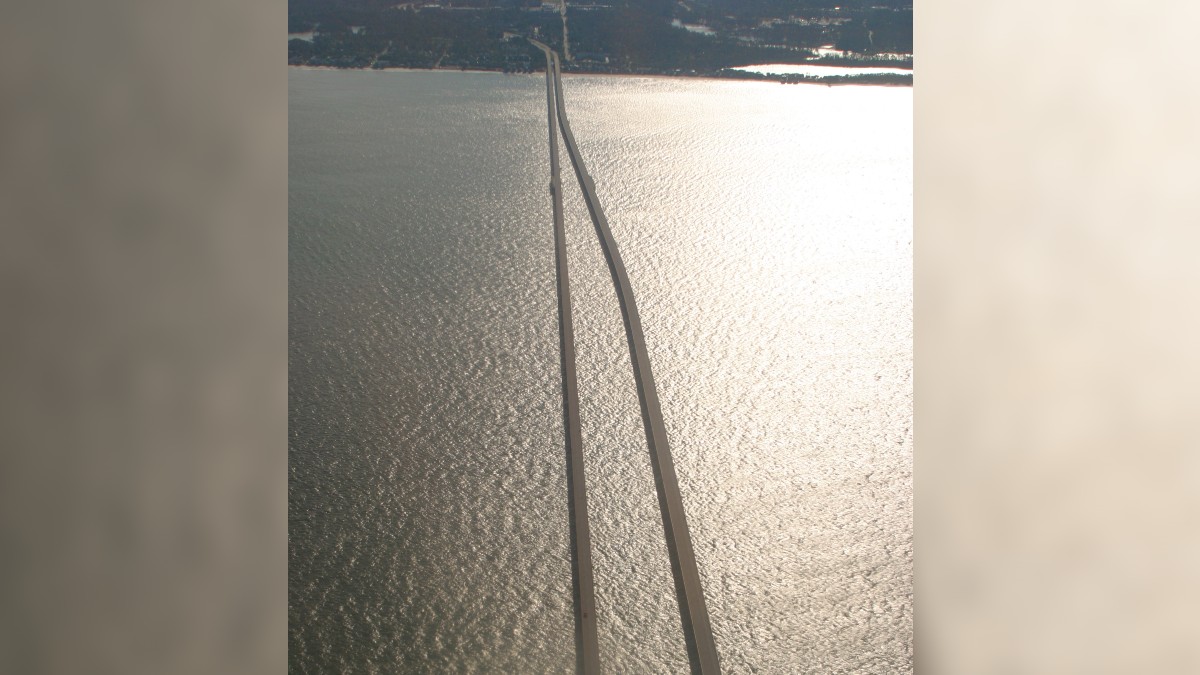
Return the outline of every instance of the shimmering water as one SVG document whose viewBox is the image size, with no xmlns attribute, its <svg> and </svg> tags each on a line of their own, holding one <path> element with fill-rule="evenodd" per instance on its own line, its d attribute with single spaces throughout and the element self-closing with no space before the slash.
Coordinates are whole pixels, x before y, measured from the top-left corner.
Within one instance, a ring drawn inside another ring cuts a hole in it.
<svg viewBox="0 0 1200 675">
<path fill-rule="evenodd" d="M 451 72 L 344 72 L 289 69 L 290 342 L 289 647 L 292 672 L 572 672 L 575 661 L 543 77 Z M 727 673 L 908 672 L 912 669 L 911 88 L 794 86 L 752 82 L 565 76 L 567 112 L 619 243 L 637 297 L 723 668 Z M 602 661 L 609 672 L 681 673 L 688 668 L 650 465 L 619 310 L 608 272 L 568 163 L 564 178 Z"/>
</svg>

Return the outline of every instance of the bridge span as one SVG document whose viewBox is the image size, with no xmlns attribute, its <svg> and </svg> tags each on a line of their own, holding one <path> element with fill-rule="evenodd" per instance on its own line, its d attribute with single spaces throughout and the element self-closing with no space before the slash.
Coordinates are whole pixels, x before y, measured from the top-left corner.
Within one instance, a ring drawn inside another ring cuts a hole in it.
<svg viewBox="0 0 1200 675">
<path fill-rule="evenodd" d="M 574 602 L 575 608 L 577 672 L 587 675 L 598 675 L 600 670 L 591 551 L 583 457 L 570 290 L 562 202 L 554 97 L 555 83 L 551 76 L 551 59 L 547 52 L 547 105 L 551 170 L 550 189 L 553 209 L 557 291 L 559 307 L 561 370 L 563 383 L 568 479 L 568 497 L 571 532 Z"/>
<path fill-rule="evenodd" d="M 529 40 L 546 54 L 547 62 L 547 93 L 553 91 L 558 121 L 565 144 L 612 276 L 623 318 L 662 515 L 666 539 L 692 672 L 698 675 L 715 675 L 720 673 L 719 662 L 681 497 L 634 296 L 621 256 L 596 193 L 594 182 L 587 172 L 568 122 L 562 93 L 559 57 L 549 46 L 535 40 Z M 555 196 L 556 255 L 559 259 L 560 317 L 562 313 L 561 297 L 570 294 L 566 288 L 565 242 L 558 235 L 562 230 L 561 200 L 554 119 L 551 113 L 552 184 Z M 582 494 L 582 458 L 580 454 L 579 469 L 577 496 Z M 594 630 L 594 598 L 590 608 L 593 621 L 590 629 Z M 574 367 L 574 352 L 571 348 L 572 380 Z M 592 576 L 589 562 L 587 577 L 590 585 Z M 577 390 L 575 412 L 578 417 Z"/>
</svg>

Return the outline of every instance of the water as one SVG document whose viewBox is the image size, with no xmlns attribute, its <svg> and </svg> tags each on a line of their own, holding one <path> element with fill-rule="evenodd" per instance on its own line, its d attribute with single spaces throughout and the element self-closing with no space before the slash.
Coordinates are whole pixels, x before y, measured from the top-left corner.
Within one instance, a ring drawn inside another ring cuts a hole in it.
<svg viewBox="0 0 1200 675">
<path fill-rule="evenodd" d="M 671 25 L 677 28 L 681 28 L 694 33 L 710 36 L 717 34 L 712 28 L 701 24 L 686 24 L 677 19 L 672 20 Z"/>
<path fill-rule="evenodd" d="M 795 74 L 817 76 L 851 76 L 871 74 L 897 74 L 912 75 L 914 70 L 889 67 L 861 66 L 833 66 L 798 64 L 763 64 L 757 65 L 735 67 L 730 69 L 763 74 Z"/>
<path fill-rule="evenodd" d="M 290 323 L 289 659 L 293 672 L 572 672 L 575 661 L 543 77 L 451 72 L 347 72 L 289 69 L 289 249 Z M 911 88 L 800 86 L 690 79 L 565 76 L 567 111 L 619 244 L 637 297 L 723 668 L 727 673 L 902 672 L 912 671 Z M 688 672 L 652 475 L 616 295 L 569 166 L 564 179 L 602 659 L 608 672 Z"/>
</svg>

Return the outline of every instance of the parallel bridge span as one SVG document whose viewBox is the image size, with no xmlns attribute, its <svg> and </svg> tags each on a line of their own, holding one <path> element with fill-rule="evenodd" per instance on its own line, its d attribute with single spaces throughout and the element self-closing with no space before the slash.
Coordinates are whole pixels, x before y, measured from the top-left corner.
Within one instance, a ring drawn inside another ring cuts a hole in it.
<svg viewBox="0 0 1200 675">
<path fill-rule="evenodd" d="M 553 209 L 557 290 L 559 310 L 561 371 L 563 382 L 568 479 L 568 499 L 571 530 L 576 637 L 577 671 L 585 675 L 598 675 L 600 668 L 590 543 L 590 530 L 588 521 L 574 343 L 572 313 L 563 212 L 554 103 L 554 82 L 550 75 L 550 58 L 547 54 L 547 106 L 551 168 L 551 191 Z"/>
<path fill-rule="evenodd" d="M 534 40 L 529 40 L 546 54 L 547 62 L 547 92 L 553 88 L 558 120 L 565 144 L 612 276 L 623 317 L 658 495 L 692 673 L 702 675 L 719 675 L 719 662 L 672 459 L 669 450 L 661 409 L 654 384 L 648 354 L 632 289 L 622 259 L 595 191 L 594 183 L 587 172 L 570 128 L 563 99 L 558 55 L 546 45 Z M 552 166 L 552 188 L 554 192 L 556 234 L 562 231 L 561 197 L 558 179 L 557 150 L 553 115 L 550 115 Z M 561 296 L 570 294 L 566 288 L 565 245 L 556 250 L 559 259 L 560 322 L 562 317 Z M 578 463 L 578 486 L 575 495 L 583 495 L 581 454 Z M 591 611 L 593 638 L 595 630 L 594 601 L 586 607 Z M 590 564 L 586 574 L 590 591 L 591 571 Z M 581 652 L 580 661 L 586 665 L 588 656 Z M 578 520 L 579 509 L 574 506 L 573 519 Z M 574 366 L 574 352 L 571 348 L 572 377 Z M 575 413 L 577 423 L 578 407 L 576 390 Z M 577 554 L 576 579 L 580 578 Z M 582 512 L 586 532 L 586 511 Z M 569 326 L 569 298 L 567 320 Z"/>
</svg>

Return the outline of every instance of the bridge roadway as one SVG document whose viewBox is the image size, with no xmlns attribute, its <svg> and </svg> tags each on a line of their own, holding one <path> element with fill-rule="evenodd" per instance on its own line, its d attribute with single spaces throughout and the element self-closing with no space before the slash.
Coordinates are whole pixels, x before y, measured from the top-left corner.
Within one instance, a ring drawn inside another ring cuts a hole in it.
<svg viewBox="0 0 1200 675">
<path fill-rule="evenodd" d="M 594 183 L 586 170 L 569 125 L 563 100 L 558 56 L 546 45 L 535 40 L 529 40 L 547 55 L 548 95 L 552 68 L 556 110 L 564 141 L 611 272 L 624 321 L 664 525 L 666 539 L 692 672 L 699 675 L 719 675 L 719 662 L 689 533 L 678 483 L 668 445 L 664 422 L 651 371 L 649 359 L 632 289 L 620 254 L 595 191 Z M 565 260 L 561 264 L 560 297 L 565 287 Z M 561 196 L 556 189 L 556 207 L 561 209 Z M 554 120 L 550 124 L 553 148 Z M 557 177 L 557 165 L 551 169 Z M 565 258 L 565 250 L 558 254 Z"/>
<path fill-rule="evenodd" d="M 560 349 L 564 399 L 564 419 L 567 441 L 568 497 L 572 545 L 573 581 L 575 604 L 577 672 L 587 675 L 598 675 L 600 670 L 589 525 L 587 514 L 586 494 L 572 317 L 560 176 L 551 61 L 548 53 L 546 82 L 551 168 L 551 190 L 553 209 L 557 288 L 559 305 Z"/>
</svg>

